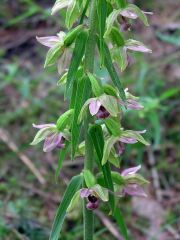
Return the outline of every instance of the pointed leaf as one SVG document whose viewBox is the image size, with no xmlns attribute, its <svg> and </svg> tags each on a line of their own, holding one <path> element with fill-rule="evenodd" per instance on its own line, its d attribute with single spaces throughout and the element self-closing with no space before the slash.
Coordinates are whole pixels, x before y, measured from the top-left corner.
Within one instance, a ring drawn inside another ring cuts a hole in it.
<svg viewBox="0 0 180 240">
<path fill-rule="evenodd" d="M 79 33 L 76 39 L 75 46 L 73 53 L 73 54 L 69 68 L 68 75 L 67 74 L 66 92 L 66 97 L 71 96 L 71 95 L 73 84 L 75 80 L 76 73 L 83 57 L 85 50 L 86 43 L 88 35 L 86 31 L 81 31 L 83 32 Z"/>
<path fill-rule="evenodd" d="M 113 136 L 118 136 L 120 135 L 122 131 L 121 130 L 121 125 L 119 117 L 111 117 L 104 119 L 105 124 L 107 128 L 111 133 Z"/>
<path fill-rule="evenodd" d="M 129 239 L 126 225 L 125 224 L 124 219 L 122 215 L 122 213 L 121 213 L 119 208 L 116 208 L 114 212 L 114 215 L 113 215 L 119 227 L 119 228 L 123 235 L 125 240 L 128 240 Z"/>
<path fill-rule="evenodd" d="M 126 97 L 125 94 L 125 93 L 119 78 L 115 69 L 113 65 L 110 52 L 107 45 L 105 45 L 105 64 L 108 71 L 114 84 L 117 88 L 119 90 L 120 96 L 125 102 Z"/>
<path fill-rule="evenodd" d="M 116 137 L 112 136 L 110 137 L 107 139 L 106 139 L 103 152 L 102 165 L 104 165 L 108 160 L 111 150 L 114 145 L 119 139 L 119 137 Z"/>
<path fill-rule="evenodd" d="M 71 201 L 67 210 L 68 213 L 74 210 L 79 204 L 81 199 L 80 198 L 80 190 L 78 190 L 74 195 L 72 199 L 71 200 Z"/>
<path fill-rule="evenodd" d="M 65 127 L 71 123 L 73 114 L 74 114 L 74 109 L 71 109 L 65 112 L 65 113 L 61 115 L 57 121 L 56 125 L 58 130 L 61 131 L 65 129 Z"/>
<path fill-rule="evenodd" d="M 103 94 L 104 92 L 100 81 L 97 80 L 94 76 L 94 75 L 89 72 L 88 74 L 87 74 L 90 80 L 91 84 L 92 90 L 95 96 L 97 97 Z"/>
<path fill-rule="evenodd" d="M 93 174 L 88 170 L 83 170 L 83 174 L 85 182 L 87 187 L 89 188 L 93 187 L 96 183 L 96 180 Z"/>
<path fill-rule="evenodd" d="M 50 239 L 48 240 L 58 240 L 62 227 L 67 211 L 67 210 L 74 195 L 80 188 L 83 180 L 82 175 L 77 175 L 72 178 L 65 192 L 60 205 L 56 213 L 51 232 Z"/>
<path fill-rule="evenodd" d="M 108 162 L 104 165 L 102 167 L 101 163 L 103 156 L 104 141 L 103 137 L 103 133 L 101 127 L 97 125 L 94 125 L 90 127 L 89 132 L 90 135 L 97 155 L 99 164 L 97 165 L 99 166 L 103 173 L 105 183 L 105 187 L 114 192 L 114 189 L 111 174 L 110 166 Z M 109 194 L 109 201 L 110 207 L 112 212 L 114 212 L 115 204 L 115 199 L 113 194 Z"/>
<path fill-rule="evenodd" d="M 73 160 L 76 151 L 79 139 L 80 133 L 80 129 L 81 127 L 79 123 L 78 122 L 78 118 L 80 114 L 81 109 L 85 101 L 88 97 L 89 96 L 88 92 L 90 83 L 88 78 L 86 77 L 84 77 L 78 80 L 78 84 L 76 92 L 76 94 L 74 102 L 74 115 L 73 115 L 71 135 L 72 139 L 72 158 Z"/>
</svg>

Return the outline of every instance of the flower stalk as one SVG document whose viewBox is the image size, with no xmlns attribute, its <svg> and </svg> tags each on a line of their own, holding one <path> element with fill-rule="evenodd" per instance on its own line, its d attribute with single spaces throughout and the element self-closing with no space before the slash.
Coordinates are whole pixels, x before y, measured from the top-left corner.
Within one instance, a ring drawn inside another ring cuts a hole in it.
<svg viewBox="0 0 180 240">
<path fill-rule="evenodd" d="M 89 33 L 85 55 L 85 60 L 84 67 L 85 73 L 89 72 L 93 74 L 94 66 L 95 47 L 96 27 L 96 0 L 92 0 L 90 4 L 90 8 L 89 27 Z M 86 131 L 85 134 L 85 156 L 84 169 L 88 170 L 93 171 L 93 145 L 90 137 L 88 131 L 89 125 L 91 121 L 91 117 L 89 113 L 85 120 L 84 126 Z M 83 201 L 83 206 L 84 226 L 84 240 L 91 240 L 93 239 L 94 227 L 94 213 L 88 209 L 87 210 L 86 204 L 86 200 Z M 90 95 L 92 94 L 91 92 Z"/>
</svg>

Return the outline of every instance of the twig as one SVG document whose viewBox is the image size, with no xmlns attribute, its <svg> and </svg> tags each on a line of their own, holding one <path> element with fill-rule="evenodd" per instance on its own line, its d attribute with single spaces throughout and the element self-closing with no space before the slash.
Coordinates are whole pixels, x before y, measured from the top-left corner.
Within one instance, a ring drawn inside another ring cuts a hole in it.
<svg viewBox="0 0 180 240">
<path fill-rule="evenodd" d="M 18 148 L 15 143 L 11 140 L 7 131 L 3 129 L 0 128 L 0 138 L 9 148 L 10 149 L 15 153 L 17 154 L 17 155 L 20 159 L 30 170 L 36 177 L 41 184 L 45 184 L 46 182 L 43 176 L 42 175 L 37 169 L 30 159 L 25 155 L 18 150 Z"/>
<path fill-rule="evenodd" d="M 123 238 L 119 233 L 117 229 L 109 219 L 101 212 L 97 210 L 96 209 L 95 213 L 101 221 L 107 228 L 112 235 L 118 240 L 123 240 Z"/>
</svg>

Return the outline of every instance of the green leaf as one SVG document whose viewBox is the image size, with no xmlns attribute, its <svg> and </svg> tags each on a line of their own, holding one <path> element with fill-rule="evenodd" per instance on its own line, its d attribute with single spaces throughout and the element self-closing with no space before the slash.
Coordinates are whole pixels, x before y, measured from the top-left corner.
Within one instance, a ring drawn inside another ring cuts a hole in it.
<svg viewBox="0 0 180 240">
<path fill-rule="evenodd" d="M 57 132 L 57 128 L 54 126 L 55 127 L 51 126 L 48 126 L 50 127 L 46 127 L 39 130 L 35 136 L 34 139 L 30 144 L 31 145 L 35 145 L 42 141 L 50 134 Z"/>
<path fill-rule="evenodd" d="M 103 85 L 103 86 L 105 94 L 113 96 L 117 98 L 118 98 L 118 96 L 117 92 L 115 88 L 109 84 L 107 84 Z"/>
<path fill-rule="evenodd" d="M 57 121 L 56 125 L 58 130 L 61 131 L 65 129 L 65 127 L 71 123 L 73 114 L 74 114 L 74 109 L 71 109 L 65 112 L 65 113 L 61 115 Z"/>
<path fill-rule="evenodd" d="M 104 38 L 106 38 L 110 35 L 113 25 L 117 18 L 121 10 L 118 10 L 114 9 L 110 15 L 108 17 L 106 21 L 106 31 L 104 35 Z"/>
<path fill-rule="evenodd" d="M 81 12 L 78 6 L 78 1 L 70 1 L 70 4 L 68 5 L 68 9 L 67 9 L 65 22 L 66 26 L 68 29 L 72 27 L 73 23 L 76 21 L 79 16 L 80 16 Z"/>
<path fill-rule="evenodd" d="M 119 78 L 117 73 L 113 65 L 110 52 L 107 45 L 105 43 L 105 64 L 108 71 L 114 84 L 117 88 L 120 94 L 121 99 L 125 101 L 126 99 L 125 93 Z"/>
<path fill-rule="evenodd" d="M 115 28 L 117 27 L 112 27 L 112 29 L 110 35 L 112 42 L 118 46 L 119 47 L 121 47 L 125 45 L 125 43 L 124 39 L 119 30 L 120 29 Z"/>
<path fill-rule="evenodd" d="M 120 174 L 120 173 L 112 171 L 111 173 L 113 182 L 121 186 L 125 184 L 125 180 L 124 179 Z"/>
<path fill-rule="evenodd" d="M 79 33 L 76 39 L 75 46 L 73 53 L 73 54 L 69 68 L 68 75 L 67 74 L 66 92 L 66 97 L 71 96 L 71 95 L 73 84 L 75 80 L 76 73 L 80 64 L 85 51 L 85 48 L 88 35 L 86 31 L 81 31 L 83 32 Z"/>
<path fill-rule="evenodd" d="M 74 210 L 79 204 L 81 199 L 80 198 L 80 190 L 76 192 L 71 200 L 71 201 L 67 210 L 68 213 Z"/>
<path fill-rule="evenodd" d="M 67 47 L 71 45 L 73 43 L 77 36 L 79 34 L 83 27 L 83 25 L 78 25 L 78 26 L 74 28 L 70 31 L 68 32 L 64 39 L 64 45 Z"/>
<path fill-rule="evenodd" d="M 83 179 L 82 175 L 77 175 L 72 178 L 65 192 L 60 205 L 56 213 L 56 215 L 53 224 L 50 237 L 49 240 L 58 240 L 62 227 L 67 211 L 67 210 L 74 195 L 80 188 L 82 184 Z"/>
<path fill-rule="evenodd" d="M 121 130 L 121 125 L 120 120 L 117 116 L 116 118 L 114 117 L 110 117 L 103 120 L 104 121 L 107 128 L 113 136 L 118 136 L 120 135 L 122 131 Z"/>
<path fill-rule="evenodd" d="M 108 160 L 111 150 L 114 145 L 119 139 L 119 137 L 116 137 L 112 136 L 110 137 L 107 139 L 106 139 L 103 152 L 102 165 L 106 164 L 106 163 Z"/>
<path fill-rule="evenodd" d="M 60 150 L 59 153 L 59 157 L 58 164 L 56 168 L 55 175 L 55 181 L 57 182 L 60 170 L 61 170 L 63 162 L 65 159 L 69 145 L 69 142 L 67 141 L 66 140 L 65 147 Z"/>
<path fill-rule="evenodd" d="M 105 31 L 106 24 L 107 10 L 107 4 L 106 0 L 98 0 L 98 5 L 97 9 L 98 13 L 99 31 L 100 47 L 100 53 L 101 63 L 101 67 L 104 63 L 104 42 L 103 38 Z"/>
<path fill-rule="evenodd" d="M 89 132 L 90 135 L 96 152 L 98 158 L 99 164 L 99 165 L 103 173 L 105 183 L 106 187 L 107 188 L 113 192 L 114 192 L 113 182 L 112 180 L 110 166 L 108 162 L 104 165 L 102 167 L 101 163 L 103 156 L 104 141 L 103 136 L 102 128 L 101 127 L 97 125 L 94 125 L 90 127 Z M 109 194 L 109 202 L 112 213 L 114 212 L 115 204 L 115 199 L 113 194 Z"/>
<path fill-rule="evenodd" d="M 83 170 L 83 174 L 85 182 L 87 187 L 89 188 L 93 187 L 96 183 L 96 180 L 93 174 L 88 170 Z"/>
<path fill-rule="evenodd" d="M 54 64 L 55 64 L 58 59 L 62 55 L 63 51 L 63 43 L 58 43 L 57 45 L 52 48 L 50 48 L 46 56 L 46 58 L 44 66 L 45 68 Z"/>
<path fill-rule="evenodd" d="M 92 88 L 92 90 L 95 96 L 97 97 L 103 94 L 104 92 L 101 84 L 94 76 L 94 75 L 89 72 L 88 74 L 87 74 L 90 80 Z"/>
<path fill-rule="evenodd" d="M 119 227 L 119 228 L 123 235 L 125 239 L 126 240 L 128 240 L 129 239 L 126 225 L 125 224 L 124 219 L 122 215 L 122 213 L 121 213 L 119 208 L 116 208 L 113 215 Z"/>
<path fill-rule="evenodd" d="M 90 95 L 88 94 L 89 84 L 90 86 L 89 79 L 86 77 L 84 77 L 78 80 L 78 84 L 76 92 L 76 95 L 74 101 L 74 113 L 72 123 L 71 138 L 72 136 L 72 159 L 73 159 L 77 148 L 80 132 L 80 128 L 81 128 L 80 124 L 78 122 L 78 118 L 82 107 L 86 99 Z"/>
<path fill-rule="evenodd" d="M 126 0 L 116 0 L 116 2 L 119 8 L 123 8 L 127 5 Z"/>
<path fill-rule="evenodd" d="M 92 100 L 94 98 L 91 98 L 86 101 L 81 109 L 78 119 L 78 122 L 81 122 L 84 117 L 86 113 L 86 111 L 88 107 L 88 106 Z"/>
</svg>

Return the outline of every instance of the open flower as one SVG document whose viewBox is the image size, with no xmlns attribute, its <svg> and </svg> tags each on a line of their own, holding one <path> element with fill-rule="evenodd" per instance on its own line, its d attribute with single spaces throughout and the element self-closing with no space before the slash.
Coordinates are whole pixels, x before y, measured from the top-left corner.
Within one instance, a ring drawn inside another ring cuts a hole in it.
<svg viewBox="0 0 180 240">
<path fill-rule="evenodd" d="M 87 100 L 81 110 L 79 117 L 79 121 L 81 121 L 84 116 L 84 115 L 88 107 L 89 109 L 89 111 L 92 116 L 96 116 L 99 119 L 103 119 L 109 117 L 110 115 L 114 117 L 118 117 L 117 116 L 120 111 L 120 108 L 119 108 L 117 99 L 113 96 L 102 94 L 102 95 L 96 98 L 91 98 Z"/>
<path fill-rule="evenodd" d="M 58 44 L 63 44 L 64 40 L 66 34 L 65 33 L 61 31 L 61 33 L 60 31 L 57 35 L 53 36 L 40 37 L 36 37 L 37 41 L 43 45 L 47 47 L 52 48 L 56 46 Z"/>
<path fill-rule="evenodd" d="M 87 201 L 86 207 L 90 210 L 94 210 L 98 208 L 100 203 L 100 200 L 104 202 L 107 202 L 109 198 L 108 195 L 108 191 L 107 189 L 102 187 L 98 184 L 97 184 L 90 188 L 82 188 L 80 191 L 80 197 L 83 198 L 81 199 L 86 198 L 88 202 Z"/>
<path fill-rule="evenodd" d="M 126 130 L 121 132 L 119 136 L 111 136 L 108 138 L 107 138 L 105 143 L 103 152 L 102 165 L 104 165 L 109 159 L 110 153 L 116 143 L 117 149 L 117 153 L 119 153 L 119 156 L 123 154 L 124 150 L 124 144 L 134 144 L 138 142 L 144 143 L 143 144 L 148 146 L 150 144 L 140 135 L 146 132 L 146 130 L 140 131 Z"/>
<path fill-rule="evenodd" d="M 147 184 L 148 182 L 140 175 L 136 174 L 138 170 L 142 169 L 140 164 L 139 166 L 126 169 L 122 171 L 121 176 L 124 178 L 125 184 L 124 188 L 123 186 L 122 194 L 125 195 L 127 194 L 132 196 L 147 197 L 147 195 L 144 190 L 142 186 L 143 184 Z"/>
<path fill-rule="evenodd" d="M 139 98 L 134 96 L 128 92 L 128 88 L 126 88 L 125 91 L 126 98 L 126 102 L 125 102 L 120 99 L 119 101 L 121 105 L 125 106 L 129 109 L 138 110 L 140 110 L 144 108 L 145 107 L 141 105 L 138 101 Z"/>
<path fill-rule="evenodd" d="M 49 123 L 51 124 L 43 124 L 39 125 L 33 124 L 33 127 L 39 129 L 40 129 L 37 133 L 31 145 L 35 145 L 44 140 L 44 144 L 43 149 L 44 152 L 49 152 L 56 148 L 57 148 L 61 149 L 65 147 L 65 142 L 66 138 L 68 141 L 68 133 L 64 131 L 60 132 L 58 130 L 55 124 Z"/>
<path fill-rule="evenodd" d="M 86 205 L 86 207 L 90 210 L 94 210 L 98 208 L 99 206 L 99 199 L 95 192 L 92 189 L 85 188 L 81 189 L 80 194 L 80 195 L 82 199 L 85 198 L 89 201 L 88 202 Z"/>
</svg>

